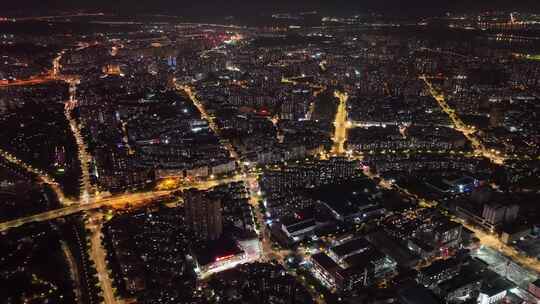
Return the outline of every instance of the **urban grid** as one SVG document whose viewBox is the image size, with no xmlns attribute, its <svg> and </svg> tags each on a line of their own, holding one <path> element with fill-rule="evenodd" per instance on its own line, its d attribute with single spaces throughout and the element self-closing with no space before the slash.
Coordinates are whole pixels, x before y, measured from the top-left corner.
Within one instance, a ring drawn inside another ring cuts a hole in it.
<svg viewBox="0 0 540 304">
<path fill-rule="evenodd" d="M 325 304 L 540 303 L 540 9 L 501 9 L 495 3 L 476 10 L 405 14 L 374 9 L 334 11 L 279 7 L 241 14 L 183 15 L 172 11 L 131 13 L 81 8 L 11 10 L 0 15 L 0 304 L 186 304 L 190 303 Z"/>
</svg>

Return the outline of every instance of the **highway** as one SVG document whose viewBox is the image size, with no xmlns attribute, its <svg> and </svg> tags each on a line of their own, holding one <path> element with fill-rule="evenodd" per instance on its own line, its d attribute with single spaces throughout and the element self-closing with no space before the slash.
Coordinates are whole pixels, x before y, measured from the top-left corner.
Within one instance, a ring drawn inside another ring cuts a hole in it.
<svg viewBox="0 0 540 304">
<path fill-rule="evenodd" d="M 92 210 L 104 207 L 108 207 L 116 209 L 121 209 L 129 207 L 143 206 L 159 199 L 165 198 L 173 192 L 190 188 L 194 188 L 204 190 L 217 186 L 233 182 L 246 181 L 246 183 L 255 183 L 257 179 L 257 174 L 237 174 L 233 176 L 220 179 L 214 179 L 185 183 L 174 189 L 168 190 L 153 190 L 145 192 L 135 193 L 127 193 L 115 195 L 108 197 L 93 196 L 89 198 L 87 203 L 83 204 L 74 204 L 61 208 L 45 212 L 0 223 L 0 232 L 34 222 L 41 222 L 63 217 L 80 212 Z"/>
<path fill-rule="evenodd" d="M 29 79 L 22 80 L 18 80 L 11 82 L 5 81 L 1 81 L 0 84 L 0 88 L 6 87 L 21 86 L 30 86 L 37 85 L 57 80 L 56 78 L 50 75 L 42 75 L 44 76 L 33 77 Z"/>
<path fill-rule="evenodd" d="M 77 79 L 76 77 L 68 76 L 62 76 L 54 75 L 54 73 L 50 73 L 36 76 L 34 76 L 28 79 L 17 80 L 9 82 L 10 81 L 0 81 L 0 88 L 12 87 L 21 86 L 31 86 L 43 84 L 55 81 L 72 81 Z"/>
<path fill-rule="evenodd" d="M 85 204 L 72 204 L 66 207 L 48 211 L 45 212 L 0 223 L 0 232 L 5 231 L 11 228 L 19 227 L 26 224 L 34 222 L 41 222 L 63 217 L 77 213 L 107 206 L 115 208 L 123 208 L 128 205 L 138 205 L 146 203 L 168 195 L 171 192 L 165 192 L 138 193 L 109 197 L 111 198 L 98 199 Z"/>
</svg>

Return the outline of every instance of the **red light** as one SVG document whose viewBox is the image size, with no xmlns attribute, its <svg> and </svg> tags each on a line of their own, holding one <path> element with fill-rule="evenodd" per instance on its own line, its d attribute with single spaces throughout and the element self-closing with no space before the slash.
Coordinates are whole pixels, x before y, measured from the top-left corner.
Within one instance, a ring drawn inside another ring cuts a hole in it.
<svg viewBox="0 0 540 304">
<path fill-rule="evenodd" d="M 215 261 L 217 262 L 220 261 L 228 259 L 234 257 L 234 254 L 229 255 L 225 256 L 217 257 Z"/>
</svg>

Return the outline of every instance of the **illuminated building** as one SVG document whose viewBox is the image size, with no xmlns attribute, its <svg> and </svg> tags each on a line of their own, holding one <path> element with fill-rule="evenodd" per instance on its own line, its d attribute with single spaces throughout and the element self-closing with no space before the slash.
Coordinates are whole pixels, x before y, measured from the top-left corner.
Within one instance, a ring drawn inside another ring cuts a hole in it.
<svg viewBox="0 0 540 304">
<path fill-rule="evenodd" d="M 407 244 L 407 248 L 419 255 L 420 257 L 424 259 L 428 259 L 434 256 L 436 256 L 435 248 L 428 243 L 421 239 L 417 238 L 413 238 L 409 239 Z"/>
<path fill-rule="evenodd" d="M 472 273 L 462 273 L 457 276 L 440 284 L 436 287 L 434 291 L 442 298 L 448 303 L 452 303 L 461 302 L 475 298 L 480 288 L 481 284 L 481 278 L 478 274 Z"/>
<path fill-rule="evenodd" d="M 507 295 L 509 290 L 516 286 L 509 281 L 499 276 L 495 276 L 491 279 L 487 279 L 483 282 L 478 299 L 477 298 L 477 303 L 482 304 L 486 304 L 499 303 L 504 300 Z"/>
<path fill-rule="evenodd" d="M 314 216 L 311 211 L 307 209 L 300 212 L 295 212 L 294 215 L 281 218 L 280 220 L 281 224 L 281 228 L 285 234 L 293 243 L 300 241 L 309 236 L 313 234 L 317 224 L 316 223 Z"/>
<path fill-rule="evenodd" d="M 532 231 L 530 226 L 526 225 L 510 225 L 502 228 L 501 239 L 502 242 L 506 244 L 511 244 L 529 235 Z"/>
<path fill-rule="evenodd" d="M 107 75 L 122 75 L 122 72 L 120 66 L 116 64 L 108 64 L 102 68 L 103 73 Z"/>
<path fill-rule="evenodd" d="M 461 262 L 454 258 L 453 259 L 443 260 L 438 260 L 434 262 L 429 266 L 421 269 L 418 275 L 417 280 L 419 283 L 429 288 L 434 286 L 442 282 L 450 279 L 456 276 L 460 273 L 461 267 Z"/>
<path fill-rule="evenodd" d="M 65 147 L 63 146 L 56 146 L 55 149 L 55 155 L 54 153 L 55 161 L 55 166 L 60 167 L 64 167 L 66 164 L 66 156 Z"/>
<path fill-rule="evenodd" d="M 462 225 L 454 222 L 449 221 L 439 226 L 434 229 L 434 241 L 436 245 L 437 243 L 440 247 L 451 248 L 455 248 L 459 246 L 461 242 L 462 229 Z"/>
<path fill-rule="evenodd" d="M 205 274 L 209 272 L 219 272 L 219 269 L 228 269 L 227 264 L 235 264 L 245 258 L 245 253 L 238 245 L 235 241 L 227 238 L 222 238 L 206 243 L 205 245 L 193 250 L 194 261 L 196 262 L 196 272 L 200 274 Z"/>
<path fill-rule="evenodd" d="M 517 217 L 519 210 L 519 205 L 511 205 L 507 206 L 500 204 L 486 204 L 483 209 L 482 216 L 484 219 L 492 225 L 496 225 L 504 223 L 510 223 L 514 221 Z"/>
<path fill-rule="evenodd" d="M 235 267 L 238 265 L 255 261 L 260 257 L 260 249 L 258 239 L 249 239 L 241 241 L 237 241 L 226 237 L 223 237 L 215 241 L 207 242 L 203 247 L 195 248 L 192 252 L 195 264 L 195 270 L 199 277 L 205 277 L 211 274 L 221 272 Z"/>
<path fill-rule="evenodd" d="M 296 164 L 289 164 L 286 166 L 267 169 L 261 179 L 261 184 L 264 191 L 270 193 L 272 192 L 283 191 L 290 189 L 324 185 L 353 178 L 358 172 L 358 162 L 348 160 L 344 158 L 335 157 L 329 160 L 315 161 L 307 161 Z"/>
<path fill-rule="evenodd" d="M 289 304 L 300 303 L 307 304 L 314 303 L 310 295 L 301 284 L 297 281 L 295 277 L 287 273 L 281 265 L 267 264 L 257 262 L 240 266 L 212 277 L 209 281 L 209 286 L 215 293 L 211 303 L 256 303 Z"/>
<path fill-rule="evenodd" d="M 197 236 L 204 240 L 216 240 L 221 236 L 223 228 L 221 206 L 221 200 L 207 196 L 209 195 L 203 191 L 199 191 L 194 189 L 189 189 L 184 192 L 186 219 L 188 224 Z"/>
<path fill-rule="evenodd" d="M 396 263 L 387 256 L 375 248 L 365 239 L 360 238 L 348 241 L 340 245 L 331 248 L 328 254 L 324 253 L 319 253 L 315 254 L 310 258 L 313 264 L 312 273 L 318 279 L 327 287 L 347 291 L 359 286 L 367 286 L 373 283 L 376 278 L 383 277 L 385 274 L 394 270 Z"/>
</svg>

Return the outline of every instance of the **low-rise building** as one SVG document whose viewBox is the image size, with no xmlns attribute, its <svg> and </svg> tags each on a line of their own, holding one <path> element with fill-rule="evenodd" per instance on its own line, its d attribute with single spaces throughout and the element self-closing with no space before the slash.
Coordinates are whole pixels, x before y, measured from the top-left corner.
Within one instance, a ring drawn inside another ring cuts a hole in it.
<svg viewBox="0 0 540 304">
<path fill-rule="evenodd" d="M 343 291 L 348 291 L 361 286 L 368 286 L 374 283 L 376 279 L 381 278 L 387 274 L 395 270 L 396 263 L 390 258 L 378 250 L 366 240 L 361 238 L 357 238 L 331 248 L 329 254 L 323 253 L 314 254 L 310 259 L 313 265 L 312 272 L 323 284 L 332 289 L 334 288 Z"/>
</svg>

